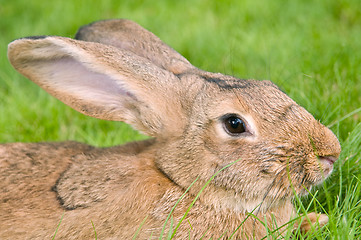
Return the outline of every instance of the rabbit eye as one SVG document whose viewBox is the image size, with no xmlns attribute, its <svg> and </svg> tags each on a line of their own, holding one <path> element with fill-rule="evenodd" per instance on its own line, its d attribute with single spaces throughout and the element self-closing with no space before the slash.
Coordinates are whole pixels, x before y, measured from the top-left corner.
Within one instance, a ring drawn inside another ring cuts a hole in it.
<svg viewBox="0 0 361 240">
<path fill-rule="evenodd" d="M 246 132 L 246 126 L 243 120 L 241 119 L 237 116 L 232 115 L 230 116 L 226 116 L 223 121 L 224 127 L 227 133 L 231 135 L 237 135 Z"/>
</svg>

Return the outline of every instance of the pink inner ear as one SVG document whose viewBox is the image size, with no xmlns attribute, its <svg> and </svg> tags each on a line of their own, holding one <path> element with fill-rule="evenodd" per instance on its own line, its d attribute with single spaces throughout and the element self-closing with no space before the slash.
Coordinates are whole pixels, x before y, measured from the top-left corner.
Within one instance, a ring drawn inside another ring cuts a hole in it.
<svg viewBox="0 0 361 240">
<path fill-rule="evenodd" d="M 37 84 L 47 86 L 45 87 L 58 92 L 62 92 L 75 98 L 80 99 L 92 101 L 97 101 L 101 102 L 105 100 L 119 101 L 124 96 L 135 98 L 134 94 L 127 90 L 123 84 L 110 76 L 100 73 L 95 72 L 87 68 L 81 63 L 70 57 L 58 59 L 43 61 L 39 64 L 40 71 L 44 78 L 42 78 L 41 82 L 36 82 Z"/>
</svg>

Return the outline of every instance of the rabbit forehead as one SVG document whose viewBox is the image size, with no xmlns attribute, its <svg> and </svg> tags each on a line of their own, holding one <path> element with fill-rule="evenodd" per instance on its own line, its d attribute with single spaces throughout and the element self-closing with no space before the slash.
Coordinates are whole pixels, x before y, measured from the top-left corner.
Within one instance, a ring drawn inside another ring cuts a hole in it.
<svg viewBox="0 0 361 240">
<path fill-rule="evenodd" d="M 202 101 L 204 105 L 209 105 L 205 107 L 214 110 L 209 113 L 211 115 L 218 115 L 222 113 L 238 113 L 242 115 L 251 115 L 257 118 L 273 118 L 281 114 L 284 114 L 290 106 L 298 106 L 295 102 L 277 87 L 276 85 L 269 81 L 247 80 L 238 79 L 231 77 L 226 76 L 222 77 L 204 77 L 205 81 L 209 86 L 204 93 L 207 97 L 208 101 Z"/>
</svg>

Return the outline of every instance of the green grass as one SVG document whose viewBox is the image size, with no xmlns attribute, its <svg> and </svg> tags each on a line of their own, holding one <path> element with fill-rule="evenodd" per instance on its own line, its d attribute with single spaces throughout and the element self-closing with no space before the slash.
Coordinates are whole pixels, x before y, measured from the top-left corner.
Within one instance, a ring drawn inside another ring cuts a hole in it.
<svg viewBox="0 0 361 240">
<path fill-rule="evenodd" d="M 9 42 L 17 38 L 32 35 L 56 35 L 72 37 L 79 26 L 101 19 L 118 18 L 130 18 L 153 32 L 182 54 L 196 66 L 212 72 L 220 72 L 244 78 L 269 79 L 276 83 L 295 100 L 309 111 L 325 125 L 329 125 L 340 140 L 343 150 L 332 177 L 312 192 L 315 196 L 304 199 L 302 206 L 312 211 L 322 211 L 329 213 L 330 221 L 327 227 L 314 233 L 313 237 L 317 239 L 361 239 L 361 233 L 361 107 L 361 5 L 359 0 L 327 0 L 311 1 L 307 0 L 277 1 L 250 0 L 240 1 L 212 1 L 198 0 L 168 1 L 164 0 L 150 1 L 131 0 L 127 1 L 90 1 L 0 0 L 0 142 L 23 141 L 27 142 L 75 140 L 99 146 L 110 146 L 132 140 L 146 138 L 123 123 L 102 121 L 81 115 L 53 98 L 14 71 L 6 59 L 6 47 Z"/>
</svg>

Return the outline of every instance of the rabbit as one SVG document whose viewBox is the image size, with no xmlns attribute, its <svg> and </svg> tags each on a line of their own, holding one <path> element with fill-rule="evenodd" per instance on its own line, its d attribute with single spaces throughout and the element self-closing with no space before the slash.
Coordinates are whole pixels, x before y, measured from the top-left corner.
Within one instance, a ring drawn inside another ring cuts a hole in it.
<svg viewBox="0 0 361 240">
<path fill-rule="evenodd" d="M 96 235 L 101 239 L 165 239 L 169 231 L 173 229 L 195 199 L 193 206 L 173 237 L 177 239 L 262 239 L 272 229 L 284 234 L 289 223 L 305 232 L 328 222 L 326 214 L 310 213 L 306 216 L 297 216 L 292 201 L 295 195 L 305 196 L 312 187 L 321 183 L 330 175 L 342 149 L 335 135 L 270 81 L 244 80 L 231 76 L 200 70 L 153 34 L 132 21 L 124 19 L 98 21 L 80 28 L 74 39 L 55 36 L 43 36 L 23 38 L 11 42 L 8 47 L 8 58 L 14 68 L 56 98 L 83 114 L 101 119 L 126 122 L 142 133 L 148 135 L 149 139 L 106 148 L 99 148 L 76 142 L 46 143 L 8 143 L 0 145 L 0 239 L 76 239 L 91 239 Z M 293 219 L 301 219 L 297 224 Z"/>
</svg>

